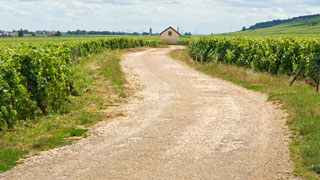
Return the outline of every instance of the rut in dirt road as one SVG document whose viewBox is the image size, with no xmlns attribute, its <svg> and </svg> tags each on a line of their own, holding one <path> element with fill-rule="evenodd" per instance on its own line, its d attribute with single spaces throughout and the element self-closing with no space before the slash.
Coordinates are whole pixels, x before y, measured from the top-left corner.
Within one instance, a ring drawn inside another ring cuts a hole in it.
<svg viewBox="0 0 320 180">
<path fill-rule="evenodd" d="M 137 98 L 123 107 L 126 112 L 126 116 L 113 119 L 96 125 L 92 130 L 95 134 L 70 146 L 56 149 L 42 153 L 38 156 L 27 159 L 25 163 L 0 175 L 0 179 L 78 179 L 175 179 L 215 179 L 219 180 L 228 179 L 290 179 L 292 172 L 288 154 L 287 141 L 284 113 L 269 102 L 266 102 L 266 96 L 237 86 L 228 82 L 210 77 L 194 70 L 180 62 L 175 61 L 168 57 L 168 53 L 174 49 L 183 47 L 173 46 L 169 48 L 153 49 L 126 54 L 123 58 L 122 65 L 124 70 L 128 75 L 129 83 L 139 83 L 144 89 L 136 93 Z"/>
</svg>

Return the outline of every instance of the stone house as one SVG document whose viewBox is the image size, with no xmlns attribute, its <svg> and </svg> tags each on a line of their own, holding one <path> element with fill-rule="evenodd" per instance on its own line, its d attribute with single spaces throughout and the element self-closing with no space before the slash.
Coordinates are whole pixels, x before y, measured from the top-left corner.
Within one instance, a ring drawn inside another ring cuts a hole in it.
<svg viewBox="0 0 320 180">
<path fill-rule="evenodd" d="M 178 43 L 180 34 L 179 32 L 170 26 L 171 27 L 169 27 L 162 32 L 160 33 L 161 37 L 161 43 L 164 44 L 173 45 Z"/>
</svg>

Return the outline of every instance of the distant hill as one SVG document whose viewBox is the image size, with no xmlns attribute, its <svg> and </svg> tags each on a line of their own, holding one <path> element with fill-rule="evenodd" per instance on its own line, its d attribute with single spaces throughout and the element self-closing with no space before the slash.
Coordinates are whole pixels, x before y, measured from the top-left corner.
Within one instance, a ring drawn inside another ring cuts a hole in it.
<svg viewBox="0 0 320 180">
<path fill-rule="evenodd" d="M 254 29 L 270 27 L 286 23 L 294 22 L 303 20 L 310 19 L 318 17 L 320 17 L 320 14 L 314 14 L 316 15 L 312 15 L 302 16 L 296 17 L 283 20 L 276 20 L 264 22 L 257 23 L 254 25 L 249 27 L 247 30 L 254 30 Z"/>
<path fill-rule="evenodd" d="M 306 36 L 312 35 L 316 35 L 316 36 L 320 35 L 320 15 L 319 15 L 312 18 L 308 18 L 303 20 L 297 20 L 293 22 L 282 23 L 282 24 L 269 27 L 259 28 L 251 30 L 240 31 L 231 33 L 226 33 L 229 35 L 308 35 Z"/>
</svg>

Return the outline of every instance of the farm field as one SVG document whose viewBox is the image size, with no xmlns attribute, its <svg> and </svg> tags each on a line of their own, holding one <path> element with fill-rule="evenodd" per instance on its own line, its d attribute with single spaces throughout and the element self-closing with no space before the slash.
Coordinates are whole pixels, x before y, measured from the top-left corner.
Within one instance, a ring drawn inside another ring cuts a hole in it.
<svg viewBox="0 0 320 180">
<path fill-rule="evenodd" d="M 320 38 L 320 17 L 309 19 L 308 19 L 300 21 L 288 23 L 283 24 L 270 27 L 256 29 L 254 30 L 240 31 L 231 33 L 221 34 L 224 35 L 229 35 L 234 36 L 234 35 L 255 36 L 265 36 L 272 37 L 287 36 L 304 37 L 306 38 L 311 37 L 316 38 Z"/>
<path fill-rule="evenodd" d="M 2 88 L 1 102 L 6 105 L 1 105 L 1 128 L 0 141 L 3 145 L 0 149 L 0 171 L 8 170 L 17 164 L 19 158 L 31 153 L 71 144 L 74 137 L 87 137 L 87 132 L 90 126 L 106 118 L 106 116 L 115 117 L 125 116 L 122 112 L 110 114 L 96 113 L 97 109 L 101 110 L 115 106 L 120 102 L 125 102 L 130 93 L 125 85 L 126 81 L 121 73 L 119 61 L 120 56 L 128 51 L 119 49 L 150 47 L 158 46 L 160 40 L 160 36 L 136 36 L 64 36 L 60 37 L 0 38 L 0 52 L 2 60 L 0 65 Z M 309 179 L 316 179 L 319 173 L 320 151 L 318 147 L 319 137 L 319 109 L 317 105 L 320 101 L 314 87 L 317 81 L 320 48 L 319 39 L 316 34 L 310 35 L 302 35 L 289 33 L 285 35 L 239 35 L 187 36 L 179 39 L 183 42 L 190 42 L 188 51 L 178 50 L 179 58 L 184 59 L 186 51 L 195 60 L 204 62 L 204 66 L 196 64 L 198 69 L 212 75 L 269 95 L 269 100 L 280 100 L 290 115 L 288 123 L 292 131 L 291 156 L 296 165 L 295 173 Z M 97 74 L 107 78 L 106 88 L 111 87 L 110 95 L 117 98 L 99 98 L 99 93 L 92 89 L 100 89 L 96 85 L 101 83 Z M 243 76 L 252 76 L 247 72 L 268 72 L 268 74 L 252 81 L 245 79 L 237 79 L 237 74 L 228 74 L 227 71 L 238 72 Z M 303 70 L 296 85 L 292 88 L 287 85 L 290 79 L 302 66 Z M 24 75 L 25 71 L 37 71 L 38 77 L 29 77 Z M 95 106 L 91 109 L 85 109 L 86 100 Z M 78 101 L 83 113 L 76 110 Z M 93 70 L 86 70 L 86 66 L 93 67 Z M 70 123 L 65 123 L 69 119 L 73 119 Z M 74 53 L 80 58 L 72 57 Z M 99 60 L 105 63 L 99 65 Z M 27 143 L 21 144 L 22 139 Z M 46 98 L 43 94 L 50 94 Z M 251 71 L 241 69 L 244 67 Z M 105 71 L 100 71 L 103 66 Z M 17 57 L 22 58 L 17 61 Z"/>
<path fill-rule="evenodd" d="M 7 44 L 30 43 L 36 43 L 57 42 L 77 42 L 95 40 L 104 39 L 123 38 L 136 39 L 140 39 L 148 41 L 155 41 L 160 42 L 160 36 L 94 36 L 90 35 L 92 36 L 72 36 L 50 37 L 46 37 L 42 36 L 38 37 L 22 37 L 0 38 L 0 44 Z M 287 37 L 288 38 L 305 39 L 316 40 L 320 40 L 320 36 L 317 34 L 295 34 L 291 33 L 281 34 L 255 34 L 228 33 L 224 34 L 204 35 L 202 35 L 184 36 L 180 37 L 180 42 L 188 42 L 194 39 L 216 37 L 226 38 L 231 37 L 246 37 L 254 39 L 261 39 L 270 38 L 275 39 Z"/>
<path fill-rule="evenodd" d="M 160 36 L 62 36 L 58 37 L 50 36 L 48 37 L 44 36 L 40 36 L 38 37 L 16 37 L 4 38 L 0 38 L 0 43 L 12 44 L 21 43 L 36 43 L 55 42 L 75 42 L 86 41 L 103 39 L 122 38 L 140 39 L 147 40 L 151 40 L 160 41 Z"/>
<path fill-rule="evenodd" d="M 111 36 L 94 36 L 90 35 L 92 36 L 71 36 L 51 37 L 46 37 L 42 36 L 38 37 L 16 37 L 4 38 L 0 38 L 0 43 L 10 44 L 23 43 L 35 43 L 54 42 L 75 42 L 86 41 L 103 39 L 122 38 L 139 39 L 151 41 L 155 41 L 160 42 L 160 36 Z M 191 38 L 191 36 L 184 36 L 180 38 L 180 41 L 189 41 Z"/>
</svg>

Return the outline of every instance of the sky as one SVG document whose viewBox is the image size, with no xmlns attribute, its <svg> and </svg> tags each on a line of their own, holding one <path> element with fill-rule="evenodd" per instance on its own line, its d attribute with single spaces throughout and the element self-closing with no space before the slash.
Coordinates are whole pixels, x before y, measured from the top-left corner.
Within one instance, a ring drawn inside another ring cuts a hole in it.
<svg viewBox="0 0 320 180">
<path fill-rule="evenodd" d="M 33 31 L 37 30 L 64 31 L 80 29 L 83 30 L 101 30 L 132 32 L 147 32 L 151 26 L 154 32 L 160 32 L 169 26 L 176 28 L 179 27 L 181 32 L 190 32 L 193 34 L 205 34 L 231 32 L 241 30 L 243 26 L 248 27 L 258 22 L 268 21 L 276 19 L 285 19 L 303 15 L 320 14 L 320 0 L 0 0 L 0 29 L 9 31 L 16 30 L 21 28 Z"/>
</svg>

